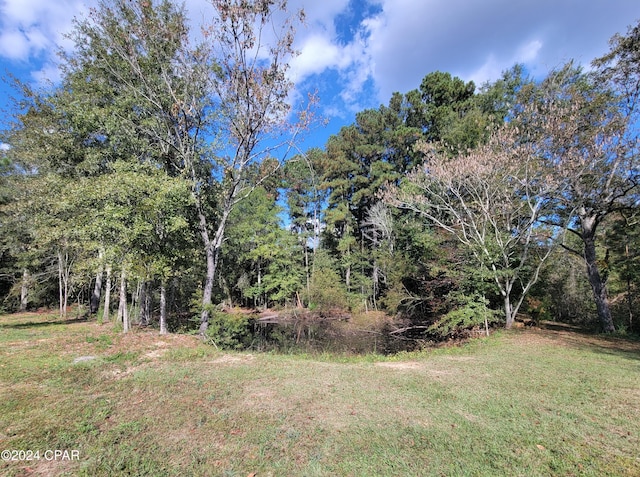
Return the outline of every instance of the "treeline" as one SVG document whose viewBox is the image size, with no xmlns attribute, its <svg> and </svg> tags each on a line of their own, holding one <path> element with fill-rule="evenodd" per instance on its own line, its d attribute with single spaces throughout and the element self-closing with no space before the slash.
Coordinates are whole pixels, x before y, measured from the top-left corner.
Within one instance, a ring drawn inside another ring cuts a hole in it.
<svg viewBox="0 0 640 477">
<path fill-rule="evenodd" d="M 325 147 L 290 156 L 300 132 L 310 125 L 315 98 L 295 112 L 288 103 L 287 65 L 300 12 L 273 27 L 272 16 L 285 10 L 284 2 L 222 0 L 213 2 L 212 20 L 197 43 L 191 40 L 184 11 L 171 2 L 105 0 L 84 20 L 77 21 L 72 37 L 76 48 L 63 58 L 63 82 L 52 91 L 36 92 L 23 85 L 14 127 L 3 135 L 1 216 L 2 306 L 7 311 L 58 305 L 62 316 L 73 301 L 104 320 L 117 319 L 127 331 L 132 321 L 149 324 L 159 321 L 161 331 L 192 326 L 204 334 L 239 325 L 231 321 L 220 322 L 217 309 L 234 306 L 306 310 L 324 314 L 378 310 L 396 318 L 395 335 L 441 339 L 475 327 L 499 324 L 510 327 L 518 316 L 590 324 L 606 331 L 637 329 L 639 273 L 637 101 L 640 95 L 640 27 L 613 37 L 609 54 L 595 61 L 588 72 L 571 62 L 536 82 L 516 65 L 497 81 L 478 87 L 442 72 L 428 73 L 415 91 L 394 94 L 387 105 L 357 113 L 355 122 L 330 138 Z"/>
</svg>

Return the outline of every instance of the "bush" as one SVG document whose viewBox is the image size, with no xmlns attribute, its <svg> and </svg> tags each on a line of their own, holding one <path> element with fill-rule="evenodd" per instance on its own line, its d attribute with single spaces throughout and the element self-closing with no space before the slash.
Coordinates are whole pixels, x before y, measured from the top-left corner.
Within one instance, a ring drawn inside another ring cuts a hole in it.
<svg viewBox="0 0 640 477">
<path fill-rule="evenodd" d="M 490 324 L 497 320 L 499 313 L 487 307 L 488 301 L 484 298 L 476 295 L 468 298 L 466 302 L 459 307 L 449 312 L 429 328 L 429 331 L 441 336 L 442 337 L 449 337 L 457 335 L 462 331 L 471 329 L 475 327 L 484 325 L 485 319 Z"/>
<path fill-rule="evenodd" d="M 309 309 L 315 311 L 344 310 L 349 309 L 349 298 L 340 276 L 336 270 L 333 261 L 326 253 L 318 252 L 314 264 L 315 269 L 312 276 L 307 298 L 309 305 Z"/>
<path fill-rule="evenodd" d="M 231 314 L 218 311 L 213 311 L 210 316 L 209 325 L 206 333 L 205 340 L 220 349 L 228 349 L 237 350 L 249 348 L 252 344 L 253 340 L 254 319 L 250 316 L 239 314 Z"/>
</svg>

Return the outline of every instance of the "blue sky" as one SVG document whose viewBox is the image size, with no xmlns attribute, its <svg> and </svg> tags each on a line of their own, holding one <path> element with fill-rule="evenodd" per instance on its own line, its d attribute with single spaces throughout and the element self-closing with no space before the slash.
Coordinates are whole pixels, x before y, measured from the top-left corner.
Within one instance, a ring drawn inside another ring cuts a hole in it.
<svg viewBox="0 0 640 477">
<path fill-rule="evenodd" d="M 609 38 L 616 33 L 626 33 L 627 27 L 640 21 L 640 2 L 636 0 L 289 0 L 290 9 L 304 8 L 307 17 L 306 25 L 297 30 L 296 45 L 302 54 L 291 63 L 291 73 L 300 95 L 317 90 L 320 97 L 319 112 L 329 121 L 326 127 L 315 130 L 304 146 L 323 146 L 329 136 L 353 121 L 356 112 L 387 103 L 393 91 L 405 92 L 418 86 L 425 75 L 436 70 L 445 71 L 478 84 L 498 78 L 501 72 L 517 62 L 524 63 L 531 74 L 542 77 L 551 69 L 573 59 L 584 65 L 607 51 Z M 83 15 L 96 0 L 0 0 L 0 76 L 11 73 L 28 82 L 42 85 L 46 80 L 57 81 L 56 47 L 69 48 L 63 34 L 70 30 L 73 17 Z M 191 18 L 199 22 L 210 8 L 206 0 L 185 0 Z M 0 84 L 0 109 L 10 111 L 7 85 Z M 0 120 L 8 116 L 4 111 Z"/>
</svg>

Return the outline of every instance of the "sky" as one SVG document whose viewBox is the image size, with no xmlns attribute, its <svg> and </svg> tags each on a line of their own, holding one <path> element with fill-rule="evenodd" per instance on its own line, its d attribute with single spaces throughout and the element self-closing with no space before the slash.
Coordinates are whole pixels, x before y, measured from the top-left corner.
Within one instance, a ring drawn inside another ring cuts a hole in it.
<svg viewBox="0 0 640 477">
<path fill-rule="evenodd" d="M 315 129 L 305 143 L 307 147 L 323 147 L 327 139 L 341 127 L 352 123 L 357 112 L 387 104 L 393 92 L 404 93 L 419 86 L 423 77 L 433 71 L 443 71 L 480 85 L 498 79 L 503 71 L 520 62 L 535 77 L 542 78 L 552 69 L 572 59 L 587 67 L 593 58 L 608 52 L 608 40 L 616 33 L 626 33 L 628 27 L 640 21 L 640 0 L 289 0 L 289 10 L 305 9 L 306 23 L 297 29 L 296 46 L 301 54 L 291 62 L 290 73 L 300 97 L 316 90 L 319 97 L 318 113 L 328 121 L 326 126 Z M 70 49 L 71 45 L 64 35 L 71 30 L 73 18 L 83 16 L 97 0 L 0 0 L 0 78 L 10 74 L 36 86 L 57 81 L 56 52 L 58 48 Z M 186 0 L 186 7 L 196 28 L 211 8 L 206 0 Z M 0 82 L 0 121 L 5 121 L 11 114 L 8 85 Z"/>
</svg>

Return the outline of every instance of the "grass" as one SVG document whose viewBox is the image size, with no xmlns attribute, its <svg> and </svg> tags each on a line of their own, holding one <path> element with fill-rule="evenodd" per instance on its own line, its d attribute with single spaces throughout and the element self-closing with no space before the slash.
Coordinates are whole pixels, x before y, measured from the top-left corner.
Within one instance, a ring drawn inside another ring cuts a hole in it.
<svg viewBox="0 0 640 477">
<path fill-rule="evenodd" d="M 225 353 L 200 343 L 195 337 L 180 335 L 161 336 L 152 331 L 135 331 L 125 336 L 114 331 L 113 326 L 79 321 L 62 322 L 47 313 L 0 316 L 0 448 L 22 450 L 78 450 L 79 459 L 0 462 L 0 474 L 9 476 L 44 475 L 110 476 L 114 475 L 273 476 L 640 476 L 640 342 L 553 330 L 505 332 L 458 347 L 386 357 L 368 356 Z"/>
</svg>

